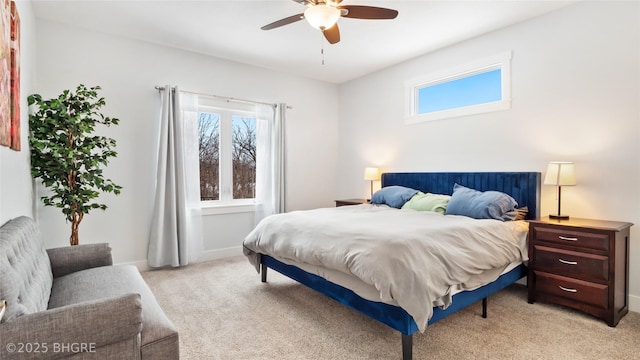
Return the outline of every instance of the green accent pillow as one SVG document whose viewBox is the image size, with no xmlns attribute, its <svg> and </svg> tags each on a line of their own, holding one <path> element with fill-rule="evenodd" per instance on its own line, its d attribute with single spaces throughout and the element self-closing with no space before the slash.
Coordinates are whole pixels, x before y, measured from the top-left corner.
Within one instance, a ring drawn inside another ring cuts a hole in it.
<svg viewBox="0 0 640 360">
<path fill-rule="evenodd" d="M 451 196 L 447 195 L 439 194 L 426 193 L 418 192 L 408 201 L 402 206 L 402 209 L 411 209 L 419 211 L 431 211 L 436 212 L 444 215 Z"/>
</svg>

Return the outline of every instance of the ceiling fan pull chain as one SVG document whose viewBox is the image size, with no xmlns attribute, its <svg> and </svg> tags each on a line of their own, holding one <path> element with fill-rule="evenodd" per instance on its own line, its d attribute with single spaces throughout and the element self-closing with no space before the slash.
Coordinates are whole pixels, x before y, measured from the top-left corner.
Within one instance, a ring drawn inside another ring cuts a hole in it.
<svg viewBox="0 0 640 360">
<path fill-rule="evenodd" d="M 321 36 L 321 51 L 320 49 L 321 57 L 321 63 L 324 67 L 325 64 L 324 53 L 324 38 L 325 37 Z"/>
</svg>

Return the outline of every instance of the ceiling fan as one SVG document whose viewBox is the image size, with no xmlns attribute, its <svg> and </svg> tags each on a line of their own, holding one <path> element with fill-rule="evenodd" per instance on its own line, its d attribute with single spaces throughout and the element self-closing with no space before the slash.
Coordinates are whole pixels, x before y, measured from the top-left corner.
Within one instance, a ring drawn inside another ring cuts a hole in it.
<svg viewBox="0 0 640 360">
<path fill-rule="evenodd" d="M 369 6 L 347 5 L 339 5 L 343 0 L 292 0 L 308 7 L 303 13 L 287 17 L 261 27 L 262 30 L 269 30 L 293 23 L 301 20 L 306 19 L 311 26 L 320 30 L 329 43 L 334 44 L 340 41 L 340 34 L 337 22 L 340 17 L 362 19 L 376 20 L 383 19 L 393 19 L 397 17 L 399 11 L 391 9 Z"/>
</svg>

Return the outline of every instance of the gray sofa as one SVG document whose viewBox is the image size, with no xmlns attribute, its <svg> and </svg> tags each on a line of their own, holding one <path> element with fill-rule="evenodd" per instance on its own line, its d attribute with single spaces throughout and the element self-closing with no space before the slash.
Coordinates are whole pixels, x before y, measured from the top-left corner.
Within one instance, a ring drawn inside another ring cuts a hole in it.
<svg viewBox="0 0 640 360">
<path fill-rule="evenodd" d="M 112 266 L 111 248 L 106 244 L 91 244 L 45 250 L 35 221 L 27 217 L 20 217 L 9 221 L 0 228 L 0 298 L 7 301 L 6 311 L 0 323 L 0 359 L 179 359 L 178 333 L 159 305 L 135 266 Z"/>
</svg>

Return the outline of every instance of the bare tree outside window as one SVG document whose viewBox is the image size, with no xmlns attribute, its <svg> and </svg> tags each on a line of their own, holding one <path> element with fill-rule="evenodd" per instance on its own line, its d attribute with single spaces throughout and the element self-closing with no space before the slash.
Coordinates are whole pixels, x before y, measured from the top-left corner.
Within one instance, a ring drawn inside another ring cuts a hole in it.
<svg viewBox="0 0 640 360">
<path fill-rule="evenodd" d="M 200 112 L 198 128 L 199 134 L 200 180 L 200 192 L 202 201 L 213 200 L 231 200 L 225 198 L 231 195 L 233 199 L 255 199 L 256 171 L 256 119 L 251 117 L 233 116 L 229 117 L 216 113 Z M 226 165 L 221 168 L 221 159 L 226 163 L 230 160 L 232 174 L 220 174 L 227 169 Z M 231 187 L 230 191 L 221 193 L 221 187 Z M 230 147 L 221 147 L 221 141 L 225 144 L 231 143 Z M 220 153 L 226 149 L 231 149 L 231 153 Z M 224 129 L 221 133 L 221 122 L 224 122 Z M 227 128 L 228 120 L 231 126 Z M 231 184 L 226 183 L 231 180 Z"/>
<path fill-rule="evenodd" d="M 218 114 L 200 112 L 198 128 L 199 135 L 200 181 L 200 192 L 201 200 L 219 200 L 220 187 L 219 180 L 219 165 L 220 155 L 219 151 L 220 137 L 220 115 Z"/>
<path fill-rule="evenodd" d="M 252 118 L 233 116 L 232 120 L 233 128 L 233 148 L 232 152 L 233 166 L 233 199 L 242 199 L 255 198 L 256 170 L 256 120 Z"/>
</svg>

